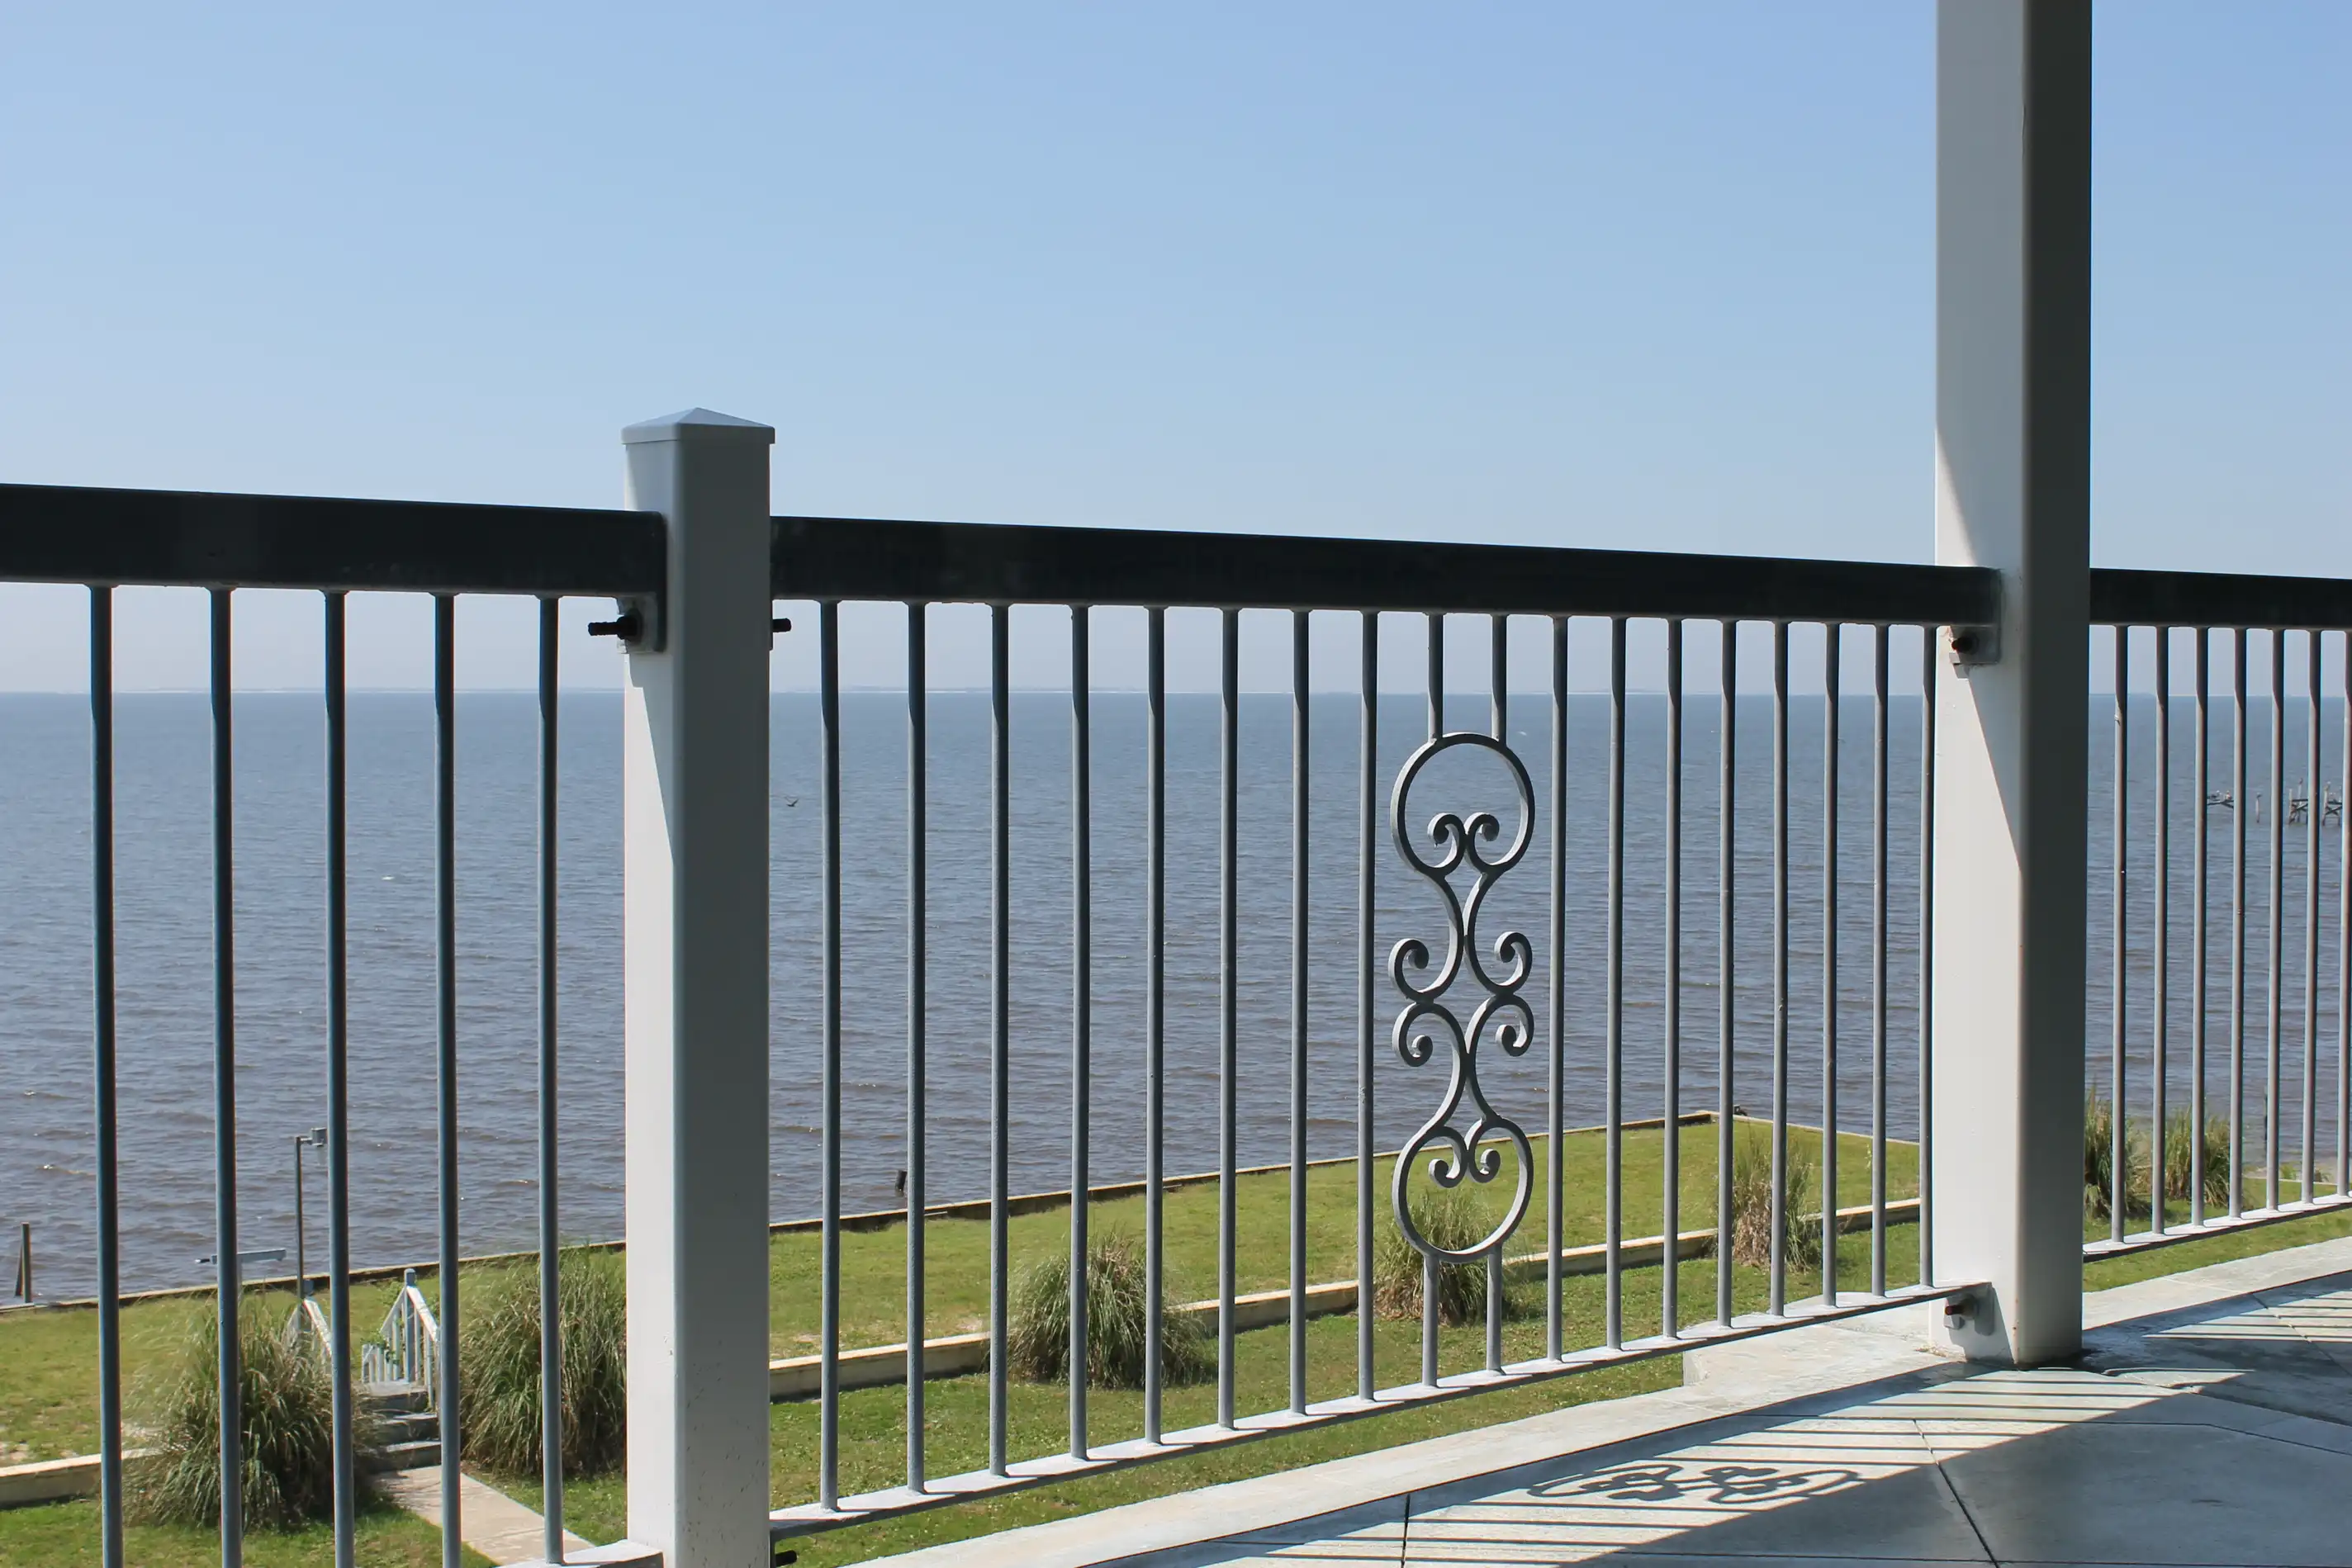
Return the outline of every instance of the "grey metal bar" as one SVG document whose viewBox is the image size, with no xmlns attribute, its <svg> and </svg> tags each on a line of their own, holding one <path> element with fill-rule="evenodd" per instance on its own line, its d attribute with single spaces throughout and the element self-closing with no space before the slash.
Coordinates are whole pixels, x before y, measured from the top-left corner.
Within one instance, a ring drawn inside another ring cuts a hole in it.
<svg viewBox="0 0 2352 1568">
<path fill-rule="evenodd" d="M 324 594 L 323 693 L 325 714 L 326 1003 L 327 1018 L 330 1318 L 333 1332 L 331 1364 L 335 1484 L 333 1528 L 336 1568 L 355 1568 L 358 1491 L 351 1301 L 348 1023 L 347 730 L 347 601 L 340 591 Z"/>
<path fill-rule="evenodd" d="M 1564 1243 L 1565 1015 L 1567 948 L 1566 927 L 1566 788 L 1568 707 L 1567 660 L 1569 619 L 1550 617 L 1550 750 L 1549 772 L 1549 941 L 1547 1133 L 1546 1267 L 1546 1355 L 1556 1361 L 1563 1354 L 1561 1266 Z"/>
<path fill-rule="evenodd" d="M 98 1295 L 101 1557 L 103 1568 L 123 1568 L 122 1418 L 115 976 L 112 589 L 95 585 L 90 594 L 89 632 L 92 789 L 92 1003 Z"/>
<path fill-rule="evenodd" d="M 2151 1061 L 2153 1109 L 2150 1165 L 2152 1230 L 2160 1236 L 2167 1228 L 2165 1176 L 2167 1168 L 2166 1123 L 2168 1103 L 2169 906 L 2170 903 L 2169 840 L 2171 741 L 2169 699 L 2171 627 L 2155 627 L 2155 717 L 2156 728 L 2155 817 L 2152 900 L 2154 940 L 2151 986 L 2153 1005 Z"/>
<path fill-rule="evenodd" d="M 1500 614 L 1489 615 L 1489 727 L 1493 739 L 1508 747 L 1507 618 Z M 1503 1248 L 1500 1243 L 1486 1256 L 1486 1365 L 1488 1372 L 1499 1372 L 1503 1364 L 1503 1321 L 1505 1278 L 1502 1263 Z"/>
<path fill-rule="evenodd" d="M 1146 1125 L 1145 1134 L 1146 1356 L 1144 1402 L 1145 1441 L 1157 1444 L 1162 1437 L 1163 1249 L 1164 1187 L 1163 1184 L 1165 960 L 1165 612 L 1156 607 L 1147 612 L 1146 838 Z"/>
<path fill-rule="evenodd" d="M 2352 1191 L 2352 632 L 2339 638 L 2340 680 L 2339 728 L 2340 732 L 2337 946 L 2337 1090 L 2335 1186 L 2338 1197 Z"/>
<path fill-rule="evenodd" d="M 2321 877 L 2320 831 L 2324 789 L 2320 775 L 2321 723 L 2320 693 L 2322 679 L 2320 633 L 2305 632 L 2307 702 L 2305 757 L 2309 795 L 2306 811 L 2305 857 L 2304 1010 L 2301 1057 L 2301 1114 L 2298 1193 L 2305 1203 L 2318 1197 L 2314 1163 L 2316 1136 L 2316 1046 L 2318 1031 L 2319 888 Z"/>
<path fill-rule="evenodd" d="M 1822 888 L 1822 1301 L 1832 1307 L 1838 1300 L 1838 862 L 1842 626 L 1824 624 L 1824 764 Z"/>
<path fill-rule="evenodd" d="M 2246 920 L 2245 913 L 2248 756 L 2246 680 L 2247 630 L 2241 625 L 2232 629 L 2233 779 L 2231 804 L 2233 826 L 2233 851 L 2231 874 L 2231 977 L 2229 1214 L 2233 1219 L 2243 1212 L 2242 1173 L 2243 1168 Z"/>
<path fill-rule="evenodd" d="M 1357 1246 L 1357 1301 L 1371 1301 L 1375 1284 L 1375 1101 L 1378 1025 L 1375 998 L 1376 882 L 1380 796 L 1378 772 L 1379 612 L 1360 612 L 1359 836 L 1357 890 L 1358 1061 L 1356 1146 Z M 1370 1401 L 1376 1390 L 1373 1312 L 1360 1309 L 1356 1312 L 1358 1397 Z"/>
<path fill-rule="evenodd" d="M 1309 689 L 1308 613 L 1302 611 L 1292 613 L 1292 876 L 1289 1202 L 1289 1395 L 1292 1412 L 1304 1415 L 1307 1402 L 1307 1015 L 1309 987 Z"/>
<path fill-rule="evenodd" d="M 837 1505 L 840 1433 L 841 1147 L 840 1139 L 842 1019 L 842 899 L 839 674 L 839 604 L 830 601 L 819 603 L 819 687 L 821 825 L 821 1023 L 820 1322 L 819 1334 L 820 1415 L 818 1469 L 819 1505 L 829 1509 Z"/>
<path fill-rule="evenodd" d="M 927 1315 L 927 1138 L 928 689 L 927 606 L 911 601 L 907 604 L 908 759 L 908 1018 L 906 1336 L 908 1363 L 906 1383 L 907 1486 L 919 1492 L 926 1487 L 925 1400 Z"/>
<path fill-rule="evenodd" d="M 1623 954 L 1626 627 L 1624 617 L 1611 620 L 1611 673 L 1607 875 L 1604 1101 L 1604 1345 L 1616 1349 L 1623 1341 L 1622 1245 L 1622 1241 Z"/>
<path fill-rule="evenodd" d="M 1235 1379 L 1237 1200 L 1238 948 L 1237 917 L 1238 667 L 1238 611 L 1229 607 L 1221 612 L 1219 862 L 1219 1182 L 1216 1425 L 1230 1429 L 1235 1423 Z"/>
<path fill-rule="evenodd" d="M 1680 1148 L 1682 937 L 1682 825 L 1685 622 L 1679 617 L 1666 622 L 1666 851 L 1664 939 L 1663 1020 L 1662 1236 L 1666 1239 L 1661 1265 L 1661 1332 L 1670 1337 L 1680 1332 L 1679 1283 L 1681 1217 Z"/>
<path fill-rule="evenodd" d="M 1111 604 L 1222 606 L 1234 601 L 1235 583 L 1248 584 L 1254 608 L 1486 613 L 1736 616 L 1980 625 L 1998 617 L 1998 575 L 1988 569 L 1669 553 L 1190 532 L 787 517 L 775 518 L 773 597 Z"/>
<path fill-rule="evenodd" d="M 1069 1287 L 1068 1453 L 1081 1461 L 1087 1457 L 1088 1244 L 1091 1068 L 1091 845 L 1089 611 L 1082 605 L 1071 608 L 1072 929 L 1072 1072 Z"/>
<path fill-rule="evenodd" d="M 2343 579 L 2093 568 L 2090 576 L 2090 621 L 2095 624 L 2189 624 L 2260 628 L 2352 628 L 2352 581 Z"/>
<path fill-rule="evenodd" d="M 997 1477 L 1008 1474 L 1007 1332 L 1009 1317 L 1009 977 L 1010 973 L 1009 768 L 1009 607 L 1000 602 L 990 606 L 992 735 L 991 778 L 991 1072 L 989 1457 L 988 1471 Z"/>
<path fill-rule="evenodd" d="M 1890 635 L 1887 627 L 1874 628 L 1873 650 L 1872 1030 L 1872 1168 L 1871 1293 L 1883 1297 L 1887 1291 L 1887 1154 L 1888 989 L 1889 697 Z"/>
<path fill-rule="evenodd" d="M 2190 1108 L 2191 1172 L 2189 1197 L 2192 1227 L 2205 1223 L 2206 1123 L 2207 1119 L 2210 942 L 2209 935 L 2210 800 L 2210 627 L 2193 628 L 2193 693 L 2195 831 L 2192 848 L 2192 926 L 2191 975 L 2192 1005 Z"/>
<path fill-rule="evenodd" d="M 1935 860 L 1934 839 L 1936 727 L 1939 637 L 1934 626 L 1921 632 L 1922 710 L 1920 770 L 1918 925 L 1919 928 L 1917 1054 L 1919 1122 L 1918 1219 L 1919 1283 L 1924 1287 L 1934 1281 L 1934 1113 L 1933 1051 Z"/>
<path fill-rule="evenodd" d="M 619 595 L 658 594 L 665 588 L 665 527 L 657 514 L 593 509 L 14 485 L 0 485 L 0 578 L 23 581 L 149 583 L 192 586 Z"/>
<path fill-rule="evenodd" d="M 1718 1012 L 1717 1136 L 1717 1232 L 1719 1239 L 1732 1234 L 1736 1117 L 1735 1001 L 1737 858 L 1736 854 L 1737 785 L 1738 622 L 1720 622 L 1717 866 L 1717 970 Z M 1719 1326 L 1728 1327 L 1734 1318 L 1734 1264 L 1730 1247 L 1717 1245 L 1717 1319 Z"/>
<path fill-rule="evenodd" d="M 1442 612 L 1425 615 L 1427 732 L 1433 740 L 1444 732 L 1446 643 L 1446 621 Z M 1422 1329 L 1422 1384 L 1434 1388 L 1439 1383 L 1438 1274 L 1434 1257 L 1423 1255 Z"/>
<path fill-rule="evenodd" d="M 235 1006 L 233 774 L 233 638 L 230 590 L 214 589 L 208 596 L 212 751 L 215 965 L 215 1215 L 218 1437 L 221 1509 L 220 1542 L 222 1568 L 240 1568 L 243 1557 L 242 1394 L 236 1169 Z"/>
<path fill-rule="evenodd" d="M 542 1553 L 550 1564 L 563 1562 L 564 1503 L 559 1146 L 558 829 L 560 734 L 559 601 L 550 596 L 538 602 L 538 696 L 541 718 L 538 841 L 538 1207 L 543 1521 Z"/>
<path fill-rule="evenodd" d="M 1789 963 L 1789 764 L 1788 723 L 1789 650 L 1788 622 L 1773 622 L 1773 946 L 1772 1136 L 1770 1158 L 1769 1310 L 1777 1316 L 1786 1306 L 1786 1189 L 1788 1175 Z"/>
<path fill-rule="evenodd" d="M 436 1122 L 439 1315 L 442 1338 L 437 1357 L 443 1568 L 462 1568 L 462 1451 L 459 1282 L 456 872 L 455 597 L 440 593 L 434 600 L 436 817 Z"/>
<path fill-rule="evenodd" d="M 2128 1196 L 2126 1148 L 2127 913 L 2126 849 L 2129 765 L 2128 680 L 2129 628 L 2114 627 L 2113 716 L 2114 757 L 2111 863 L 2111 964 L 2112 995 L 2110 1082 L 2110 1238 L 2119 1241 L 2125 1234 Z"/>
<path fill-rule="evenodd" d="M 2271 660 L 2269 758 L 2272 807 L 2269 822 L 2265 1009 L 2266 1013 L 2264 1153 L 2265 1164 L 2264 1207 L 2275 1208 L 2282 1204 L 2282 1088 L 2284 960 L 2283 936 L 2284 824 L 2288 811 L 2287 783 L 2284 777 L 2284 632 L 2270 632 Z"/>
</svg>

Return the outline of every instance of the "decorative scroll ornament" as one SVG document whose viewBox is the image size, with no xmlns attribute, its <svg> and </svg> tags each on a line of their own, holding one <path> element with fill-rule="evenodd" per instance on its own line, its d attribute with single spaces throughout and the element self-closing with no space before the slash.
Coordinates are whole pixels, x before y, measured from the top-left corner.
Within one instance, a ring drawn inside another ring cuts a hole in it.
<svg viewBox="0 0 2352 1568">
<path fill-rule="evenodd" d="M 1489 1103 L 1478 1079 L 1478 1051 L 1487 1043 L 1514 1057 L 1528 1051 L 1533 1033 L 1532 1009 L 1519 993 L 1531 970 L 1532 946 L 1524 932 L 1505 930 L 1482 947 L 1478 921 L 1487 895 L 1528 850 L 1535 814 L 1532 788 L 1525 767 L 1506 745 L 1481 733 L 1435 736 L 1414 751 L 1398 776 L 1391 800 L 1391 826 L 1399 854 L 1438 892 L 1448 924 L 1443 959 L 1433 962 L 1428 944 L 1411 938 L 1397 943 L 1389 960 L 1390 978 L 1405 999 L 1391 1029 L 1395 1049 L 1408 1066 L 1425 1065 L 1442 1046 L 1450 1054 L 1451 1072 L 1443 1101 L 1403 1148 L 1393 1166 L 1392 1200 L 1398 1223 L 1409 1242 L 1432 1261 L 1467 1261 L 1497 1252 L 1526 1214 L 1531 1193 L 1532 1158 L 1528 1135 Z M 1468 1249 L 1450 1249 L 1433 1244 L 1417 1227 L 1408 1197 L 1414 1166 L 1425 1158 L 1427 1177 L 1442 1189 L 1492 1183 L 1502 1176 L 1504 1142 L 1516 1151 L 1517 1191 L 1492 1232 Z M 1497 759 L 1516 794 L 1518 819 L 1515 835 L 1496 852 L 1505 824 L 1492 810 L 1442 811 L 1429 819 L 1424 841 L 1409 828 L 1413 788 L 1431 762 L 1454 750 Z M 1465 1022 L 1460 1004 L 1475 998 Z"/>
</svg>

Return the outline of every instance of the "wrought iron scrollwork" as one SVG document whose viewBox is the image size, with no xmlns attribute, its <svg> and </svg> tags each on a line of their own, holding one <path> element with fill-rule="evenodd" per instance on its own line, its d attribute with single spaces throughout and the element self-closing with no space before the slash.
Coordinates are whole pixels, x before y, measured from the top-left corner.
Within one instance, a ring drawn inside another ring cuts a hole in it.
<svg viewBox="0 0 2352 1568">
<path fill-rule="evenodd" d="M 1405 999 L 1394 1020 L 1391 1040 L 1404 1063 L 1424 1066 L 1443 1045 L 1450 1054 L 1451 1076 L 1440 1104 L 1402 1150 L 1393 1170 L 1392 1202 L 1398 1224 L 1410 1244 L 1433 1261 L 1465 1262 L 1498 1251 L 1524 1217 L 1531 1196 L 1532 1152 L 1525 1131 L 1492 1106 L 1478 1079 L 1478 1052 L 1484 1044 L 1515 1056 L 1526 1052 L 1533 1037 L 1532 1009 L 1519 993 L 1532 968 L 1532 945 L 1523 931 L 1507 930 L 1482 944 L 1479 916 L 1494 886 L 1524 857 L 1532 831 L 1535 800 L 1527 769 L 1507 746 L 1481 733 L 1435 736 L 1415 750 L 1397 777 L 1391 805 L 1391 827 L 1399 853 L 1439 894 L 1447 924 L 1443 960 L 1433 960 L 1429 945 L 1412 937 L 1396 943 L 1389 960 L 1390 978 Z M 1408 1198 L 1415 1166 L 1425 1159 L 1427 1177 L 1442 1189 L 1494 1183 L 1503 1175 L 1503 1144 L 1516 1154 L 1517 1188 L 1502 1217 L 1477 1244 L 1458 1249 L 1439 1247 L 1422 1233 Z M 1506 843 L 1504 821 L 1494 810 L 1439 811 L 1418 835 L 1409 825 L 1413 788 L 1431 763 L 1453 751 L 1484 755 L 1499 762 L 1516 798 L 1518 823 Z M 1476 996 L 1465 1020 L 1452 995 Z M 1456 889 L 1457 874 L 1466 872 L 1466 889 Z"/>
</svg>

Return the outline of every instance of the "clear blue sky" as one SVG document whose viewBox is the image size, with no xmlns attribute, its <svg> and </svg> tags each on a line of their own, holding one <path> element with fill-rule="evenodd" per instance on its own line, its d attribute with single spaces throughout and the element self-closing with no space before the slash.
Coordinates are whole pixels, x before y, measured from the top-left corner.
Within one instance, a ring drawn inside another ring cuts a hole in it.
<svg viewBox="0 0 2352 1568">
<path fill-rule="evenodd" d="M 604 505 L 618 500 L 620 424 L 696 402 L 774 423 L 780 510 L 1920 559 L 1930 542 L 1933 9 L 1929 0 L 1642 5 L 750 5 L 330 7 L 13 6 L 0 27 L 11 85 L 1 99 L 0 476 L 11 480 Z M 2100 562 L 2352 574 L 2346 480 L 2352 356 L 2352 4 L 2110 2 L 2098 23 L 2096 556 Z M 6 687 L 78 685 L 81 610 L 72 593 L 8 591 Z M 146 595 L 125 606 L 125 684 L 189 685 L 201 615 L 187 596 Z M 289 685 L 316 671 L 314 605 L 255 600 L 239 643 L 247 679 Z M 399 685 L 426 676 L 415 606 L 385 606 L 362 621 L 354 679 Z M 466 679 L 508 686 L 528 679 L 519 622 L 468 607 Z M 579 648 L 570 678 L 609 682 L 610 658 Z"/>
</svg>

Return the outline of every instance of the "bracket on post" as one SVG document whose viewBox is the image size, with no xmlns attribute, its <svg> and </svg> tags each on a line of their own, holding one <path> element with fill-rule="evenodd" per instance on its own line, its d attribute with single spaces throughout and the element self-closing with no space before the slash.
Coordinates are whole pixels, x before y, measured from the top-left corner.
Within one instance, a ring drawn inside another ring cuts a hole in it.
<svg viewBox="0 0 2352 1568">
<path fill-rule="evenodd" d="M 1946 630 L 1948 653 L 1956 671 L 1964 679 L 1975 668 L 1999 664 L 2000 656 L 2000 629 L 1997 623 L 1950 627 Z"/>
<path fill-rule="evenodd" d="M 591 636 L 613 636 L 628 651 L 660 652 L 665 648 L 659 599 L 652 595 L 616 600 L 616 613 L 612 620 L 589 622 L 588 630 Z"/>
</svg>

